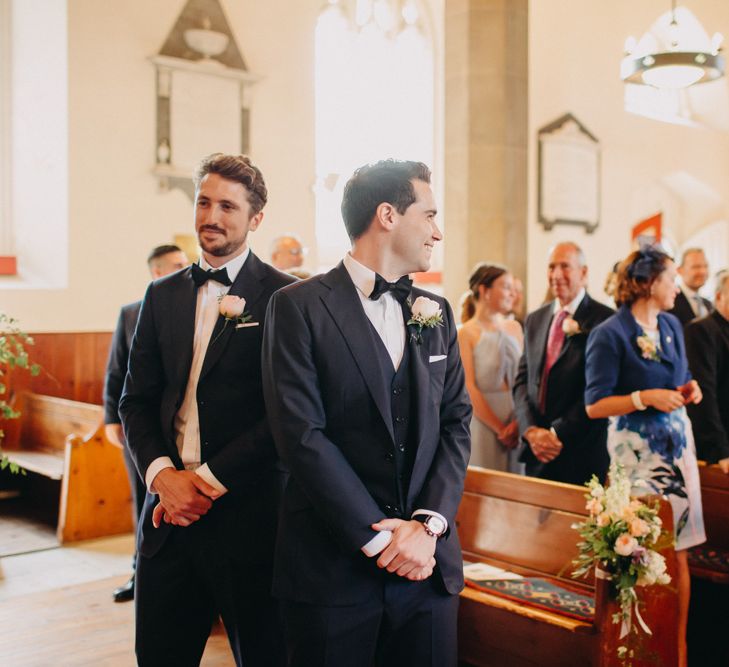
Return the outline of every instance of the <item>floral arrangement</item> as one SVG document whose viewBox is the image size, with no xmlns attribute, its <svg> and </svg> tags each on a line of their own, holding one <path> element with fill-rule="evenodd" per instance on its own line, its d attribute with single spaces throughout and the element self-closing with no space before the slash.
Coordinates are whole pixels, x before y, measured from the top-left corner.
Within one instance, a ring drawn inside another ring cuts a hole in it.
<svg viewBox="0 0 729 667">
<path fill-rule="evenodd" d="M 420 296 L 411 304 L 409 303 L 411 310 L 411 317 L 406 324 L 412 328 L 411 333 L 411 339 L 420 344 L 422 343 L 422 332 L 423 328 L 431 328 L 443 325 L 442 311 L 439 304 L 435 301 L 426 297 Z"/>
<path fill-rule="evenodd" d="M 246 303 L 245 299 L 234 295 L 226 294 L 221 294 L 218 299 L 219 303 L 219 313 L 225 318 L 226 322 L 234 321 L 236 324 L 249 322 L 252 316 L 244 314 Z"/>
<path fill-rule="evenodd" d="M 566 336 L 569 337 L 582 333 L 583 333 L 578 322 L 574 318 L 567 316 L 562 323 L 562 329 Z"/>
<path fill-rule="evenodd" d="M 666 585 L 672 580 L 667 573 L 665 559 L 656 549 L 667 545 L 657 507 L 631 498 L 631 482 L 620 464 L 612 464 L 609 475 L 610 485 L 605 489 L 594 476 L 586 485 L 588 489 L 586 507 L 590 514 L 586 520 L 573 526 L 580 533 L 579 556 L 572 562 L 577 566 L 572 574 L 574 578 L 585 576 L 594 565 L 598 570 L 598 575 L 610 580 L 616 590 L 620 611 L 613 615 L 613 623 L 621 623 L 620 639 L 624 638 L 632 629 L 633 612 L 639 626 L 647 634 L 653 634 L 640 615 L 635 586 Z M 618 649 L 618 655 L 622 660 L 628 653 L 627 647 L 621 645 Z"/>
<path fill-rule="evenodd" d="M 657 347 L 654 341 L 644 332 L 643 334 L 637 337 L 636 342 L 641 352 L 641 356 L 645 359 L 653 361 L 660 361 Z"/>
<path fill-rule="evenodd" d="M 18 368 L 26 370 L 33 376 L 37 376 L 40 371 L 40 366 L 30 362 L 25 346 L 34 344 L 32 338 L 25 333 L 19 328 L 17 320 L 0 312 L 0 418 L 6 420 L 18 418 L 21 414 L 12 408 L 5 398 L 8 388 L 5 382 L 9 371 Z M 0 451 L 0 470 L 8 469 L 13 473 L 26 473 L 17 464 L 10 462 Z M 3 433 L 0 429 L 0 443 L 3 437 Z"/>
</svg>

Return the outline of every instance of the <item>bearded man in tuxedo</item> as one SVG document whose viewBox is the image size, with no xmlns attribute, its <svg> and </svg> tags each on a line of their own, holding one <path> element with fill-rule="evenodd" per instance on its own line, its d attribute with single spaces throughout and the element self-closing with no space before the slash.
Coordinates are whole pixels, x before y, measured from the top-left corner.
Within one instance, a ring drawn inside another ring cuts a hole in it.
<svg viewBox="0 0 729 667">
<path fill-rule="evenodd" d="M 200 263 L 152 283 L 145 295 L 133 341 L 120 411 L 129 448 L 148 490 L 139 529 L 136 583 L 136 649 L 139 666 L 198 665 L 214 619 L 221 615 L 238 665 L 282 665 L 277 609 L 270 595 L 273 547 L 280 481 L 262 395 L 260 353 L 267 304 L 273 292 L 295 280 L 259 260 L 249 249 L 246 237 L 260 226 L 268 193 L 261 173 L 246 156 L 214 154 L 203 160 L 195 176 L 195 227 L 202 252 Z"/>
<path fill-rule="evenodd" d="M 422 163 L 387 160 L 358 169 L 345 187 L 341 213 L 353 248 L 332 271 L 279 291 L 271 300 L 264 337 L 263 366 L 266 403 L 278 451 L 290 474 L 283 498 L 274 569 L 274 594 L 281 599 L 290 666 L 345 665 L 353 667 L 416 665 L 446 667 L 456 664 L 456 622 L 458 595 L 463 586 L 462 557 L 454 521 L 461 497 L 470 448 L 469 427 L 471 408 L 465 389 L 452 310 L 444 299 L 412 287 L 408 273 L 428 270 L 434 245 L 441 240 L 428 168 Z"/>
</svg>

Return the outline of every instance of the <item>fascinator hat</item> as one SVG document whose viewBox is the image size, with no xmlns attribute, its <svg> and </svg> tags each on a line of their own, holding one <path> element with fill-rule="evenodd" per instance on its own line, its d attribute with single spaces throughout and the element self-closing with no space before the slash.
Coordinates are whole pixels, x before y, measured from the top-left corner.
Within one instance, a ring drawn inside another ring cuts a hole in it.
<svg viewBox="0 0 729 667">
<path fill-rule="evenodd" d="M 663 271 L 665 267 L 665 261 L 671 258 L 659 245 L 645 245 L 637 251 L 633 260 L 626 268 L 628 277 L 640 283 L 650 281 Z"/>
</svg>

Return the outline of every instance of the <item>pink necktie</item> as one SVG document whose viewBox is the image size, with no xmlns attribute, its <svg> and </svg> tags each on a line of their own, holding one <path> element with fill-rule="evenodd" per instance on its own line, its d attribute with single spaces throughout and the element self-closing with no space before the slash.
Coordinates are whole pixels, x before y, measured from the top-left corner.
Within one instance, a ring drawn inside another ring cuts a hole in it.
<svg viewBox="0 0 729 667">
<path fill-rule="evenodd" d="M 565 333 L 562 325 L 569 313 L 565 310 L 561 310 L 554 318 L 550 327 L 540 388 L 540 411 L 544 414 L 546 403 L 546 397 L 547 385 L 549 374 L 561 351 L 565 337 Z"/>
</svg>

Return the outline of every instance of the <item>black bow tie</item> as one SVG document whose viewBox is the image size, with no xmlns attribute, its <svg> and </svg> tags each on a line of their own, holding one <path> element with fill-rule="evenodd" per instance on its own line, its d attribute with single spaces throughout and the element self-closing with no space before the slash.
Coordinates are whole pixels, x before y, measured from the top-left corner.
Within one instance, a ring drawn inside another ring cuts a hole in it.
<svg viewBox="0 0 729 667">
<path fill-rule="evenodd" d="M 390 291 L 393 295 L 401 304 L 405 302 L 411 293 L 412 281 L 408 275 L 404 275 L 395 282 L 387 282 L 380 274 L 375 274 L 375 286 L 369 298 L 373 300 L 378 300 L 382 294 Z"/>
<path fill-rule="evenodd" d="M 233 284 L 232 283 L 225 268 L 214 270 L 204 270 L 197 264 L 193 264 L 191 268 L 192 270 L 192 278 L 198 288 L 203 285 L 209 280 L 213 280 L 221 284 L 229 286 Z"/>
</svg>

